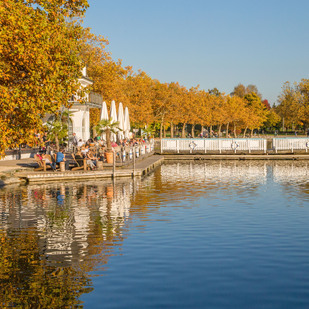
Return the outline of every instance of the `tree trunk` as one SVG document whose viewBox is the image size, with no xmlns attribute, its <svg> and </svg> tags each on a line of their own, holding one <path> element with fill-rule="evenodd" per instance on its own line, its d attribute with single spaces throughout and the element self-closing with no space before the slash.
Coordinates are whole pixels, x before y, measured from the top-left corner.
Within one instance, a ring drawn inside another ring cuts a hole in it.
<svg viewBox="0 0 309 309">
<path fill-rule="evenodd" d="M 213 131 L 212 127 L 213 129 L 212 124 L 209 129 L 210 138 L 211 137 L 213 137 L 213 132 L 211 131 Z"/>
<path fill-rule="evenodd" d="M 227 123 L 226 128 L 226 138 L 228 138 L 229 132 L 228 134 L 229 130 L 229 123 Z"/>
<path fill-rule="evenodd" d="M 55 135 L 56 150 L 58 153 L 60 150 L 58 135 Z"/>
<path fill-rule="evenodd" d="M 236 126 L 234 122 L 233 126 L 234 136 L 235 139 L 237 137 L 236 130 Z"/>
<path fill-rule="evenodd" d="M 160 124 L 160 139 L 162 139 L 162 128 L 163 130 L 162 125 L 162 121 Z"/>
<path fill-rule="evenodd" d="M 244 131 L 243 137 L 245 138 L 246 137 L 246 133 L 248 128 L 247 126 Z"/>
<path fill-rule="evenodd" d="M 182 129 L 182 138 L 183 138 L 187 137 L 185 135 L 185 129 L 186 123 L 184 123 Z"/>
<path fill-rule="evenodd" d="M 221 137 L 221 132 L 222 124 L 220 124 L 218 128 L 218 137 Z"/>
<path fill-rule="evenodd" d="M 174 138 L 174 125 L 172 121 L 170 127 L 170 132 L 171 138 Z"/>
<path fill-rule="evenodd" d="M 195 136 L 194 132 L 195 130 L 195 126 L 193 123 L 191 129 L 191 135 L 193 139 Z"/>
<path fill-rule="evenodd" d="M 93 138 L 96 138 L 97 134 L 95 127 L 94 125 L 92 129 L 93 133 Z"/>
<path fill-rule="evenodd" d="M 251 129 L 251 139 L 253 136 L 253 130 L 255 129 Z"/>
<path fill-rule="evenodd" d="M 166 137 L 166 128 L 164 124 L 163 126 L 163 135 L 165 139 Z"/>
<path fill-rule="evenodd" d="M 111 133 L 110 129 L 107 128 L 105 134 L 106 132 L 106 142 L 107 148 L 105 149 L 109 152 L 113 151 L 112 150 L 111 141 Z"/>
</svg>

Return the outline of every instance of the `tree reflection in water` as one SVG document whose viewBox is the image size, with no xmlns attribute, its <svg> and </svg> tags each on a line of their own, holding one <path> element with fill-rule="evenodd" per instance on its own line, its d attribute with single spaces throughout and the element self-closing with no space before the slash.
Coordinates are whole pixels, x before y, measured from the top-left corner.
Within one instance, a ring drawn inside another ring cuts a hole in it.
<svg viewBox="0 0 309 309">
<path fill-rule="evenodd" d="M 194 203 L 182 203 L 182 201 L 193 201 L 200 197 L 205 197 L 220 193 L 227 197 L 232 193 L 253 198 L 258 188 L 271 179 L 286 188 L 292 180 L 307 202 L 309 190 L 305 180 L 309 175 L 308 162 L 278 162 L 274 163 L 260 162 L 229 162 L 219 161 L 210 163 L 174 163 L 165 165 L 143 180 L 117 181 L 115 185 L 104 182 L 73 183 L 44 185 L 32 185 L 21 187 L 8 187 L 0 190 L 1 225 L 0 230 L 0 285 L 1 291 L 0 302 L 3 307 L 60 308 L 78 307 L 83 305 L 79 299 L 82 294 L 93 291 L 92 274 L 107 269 L 110 256 L 121 254 L 121 247 L 128 234 L 129 222 L 135 218 L 141 222 L 151 220 L 151 215 L 160 211 L 165 220 L 169 220 L 169 214 L 165 204 L 177 201 L 173 207 L 194 207 Z"/>
<path fill-rule="evenodd" d="M 128 183 L 117 183 L 115 188 L 110 184 L 69 184 L 34 186 L 7 188 L 3 189 L 0 194 L 0 207 L 2 212 L 0 235 L 1 244 L 0 251 L 0 284 L 1 290 L 0 303 L 5 307 L 20 307 L 24 306 L 36 308 L 66 308 L 74 306 L 80 306 L 79 296 L 93 290 L 89 272 L 105 267 L 110 256 L 116 254 L 124 239 L 122 230 L 129 215 L 130 199 L 132 195 L 133 185 Z"/>
</svg>

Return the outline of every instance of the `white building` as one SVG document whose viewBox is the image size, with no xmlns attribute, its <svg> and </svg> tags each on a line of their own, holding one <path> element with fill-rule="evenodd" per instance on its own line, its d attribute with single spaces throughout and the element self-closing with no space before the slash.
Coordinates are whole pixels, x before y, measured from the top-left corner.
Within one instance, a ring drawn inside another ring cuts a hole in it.
<svg viewBox="0 0 309 309">
<path fill-rule="evenodd" d="M 102 101 L 102 96 L 91 91 L 90 94 L 86 94 L 86 103 L 80 103 L 77 96 L 72 96 L 73 102 L 73 106 L 69 110 L 71 113 L 71 122 L 69 126 L 69 136 L 72 136 L 73 132 L 75 132 L 78 139 L 82 139 L 84 142 L 90 138 L 90 108 L 96 107 L 101 109 Z M 85 88 L 92 85 L 93 81 L 87 77 L 87 72 L 85 67 L 82 72 L 82 76 L 79 80 L 82 88 Z"/>
<path fill-rule="evenodd" d="M 70 115 L 70 120 L 68 124 L 69 138 L 69 142 L 71 142 L 73 133 L 76 133 L 77 138 L 86 141 L 90 138 L 90 108 L 101 108 L 102 104 L 102 96 L 93 92 L 91 92 L 86 94 L 85 98 L 79 101 L 80 97 L 77 95 L 72 95 L 71 102 L 74 105 L 69 109 Z M 93 82 L 87 75 L 86 66 L 82 71 L 82 76 L 79 80 L 82 89 L 91 86 Z M 45 118 L 44 122 L 46 122 L 54 116 L 49 115 Z"/>
</svg>

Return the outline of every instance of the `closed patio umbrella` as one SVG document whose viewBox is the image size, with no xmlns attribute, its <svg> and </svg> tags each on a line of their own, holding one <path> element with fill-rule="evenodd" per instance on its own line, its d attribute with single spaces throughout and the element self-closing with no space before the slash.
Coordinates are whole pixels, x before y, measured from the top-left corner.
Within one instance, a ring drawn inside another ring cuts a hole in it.
<svg viewBox="0 0 309 309">
<path fill-rule="evenodd" d="M 119 103 L 118 112 L 118 119 L 117 117 L 119 124 L 119 128 L 122 129 L 118 131 L 118 137 L 119 139 L 123 139 L 124 137 L 124 131 L 123 133 L 124 127 L 124 117 L 123 106 L 121 102 Z"/>
<path fill-rule="evenodd" d="M 126 139 L 130 138 L 130 128 L 131 130 L 130 125 L 129 114 L 128 107 L 126 107 L 124 113 L 124 136 Z"/>
<path fill-rule="evenodd" d="M 110 115 L 110 119 L 112 123 L 117 122 L 117 114 L 115 101 L 114 100 L 111 102 Z M 113 133 L 111 135 L 111 140 L 115 142 L 116 142 L 116 135 L 117 134 Z"/>
<path fill-rule="evenodd" d="M 104 102 L 103 100 L 101 108 L 101 113 L 100 120 L 107 120 L 109 119 L 107 107 L 105 100 Z"/>
<path fill-rule="evenodd" d="M 102 102 L 101 113 L 100 120 L 107 120 L 109 119 L 107 105 L 105 101 Z M 106 139 L 106 134 L 104 133 L 103 132 L 102 137 L 105 141 Z"/>
</svg>

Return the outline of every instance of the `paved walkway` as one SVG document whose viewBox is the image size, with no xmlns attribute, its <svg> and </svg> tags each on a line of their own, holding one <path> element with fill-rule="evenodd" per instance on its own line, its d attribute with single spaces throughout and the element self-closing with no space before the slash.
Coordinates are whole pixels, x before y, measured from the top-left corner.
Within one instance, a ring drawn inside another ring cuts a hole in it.
<svg viewBox="0 0 309 309">
<path fill-rule="evenodd" d="M 2 173 L 6 173 L 20 171 L 33 171 L 34 168 L 39 167 L 33 158 L 26 158 L 28 159 L 14 160 L 0 160 L 0 174 Z M 152 156 L 146 156 L 145 158 L 137 159 L 136 162 L 136 168 L 143 168 L 149 164 L 149 161 Z M 132 169 L 133 165 L 132 161 L 129 165 L 125 166 L 123 168 Z M 108 166 L 108 169 L 111 169 L 113 167 L 110 165 L 104 164 L 104 168 Z M 119 165 L 117 163 L 117 169 Z"/>
<path fill-rule="evenodd" d="M 14 160 L 0 160 L 0 173 L 13 172 L 14 172 L 17 170 L 29 170 L 29 171 L 33 170 L 33 168 L 37 167 L 37 165 L 34 160 L 33 158 L 26 158 L 28 159 Z"/>
</svg>

